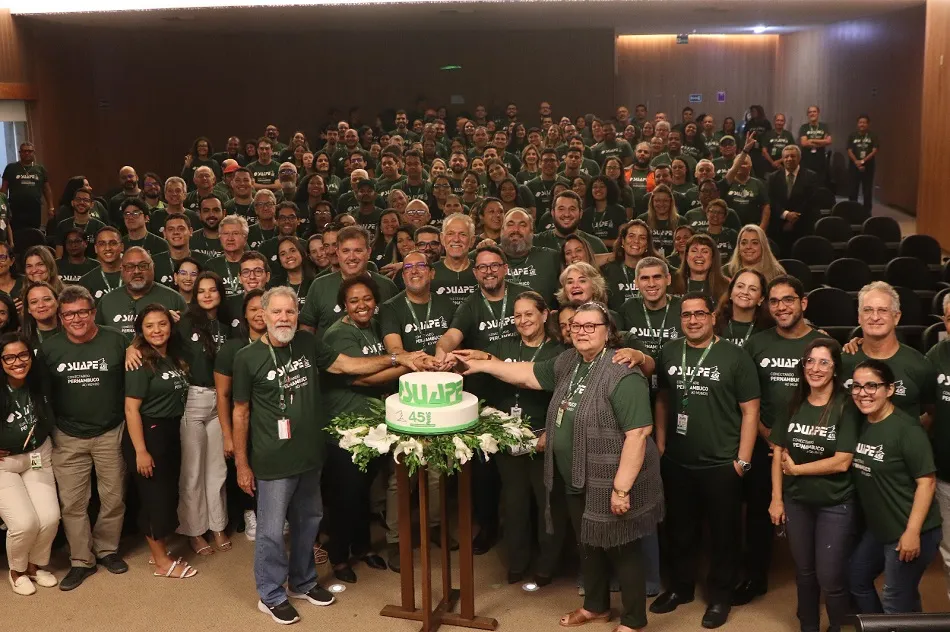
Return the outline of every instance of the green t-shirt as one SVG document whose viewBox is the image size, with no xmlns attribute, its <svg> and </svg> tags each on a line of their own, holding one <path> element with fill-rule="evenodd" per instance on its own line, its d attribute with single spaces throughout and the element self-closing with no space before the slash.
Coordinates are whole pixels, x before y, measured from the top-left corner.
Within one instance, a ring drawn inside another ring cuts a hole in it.
<svg viewBox="0 0 950 632">
<path fill-rule="evenodd" d="M 300 323 L 317 329 L 321 335 L 335 322 L 345 315 L 345 311 L 337 303 L 337 296 L 342 280 L 342 275 L 339 271 L 316 278 L 308 289 L 306 301 L 300 315 Z M 387 301 L 398 293 L 396 286 L 388 278 L 372 272 L 367 272 L 378 285 L 380 296 L 380 303 Z"/>
<path fill-rule="evenodd" d="M 85 224 L 79 225 L 75 223 L 75 218 L 71 217 L 63 220 L 56 225 L 53 241 L 56 246 L 65 246 L 65 241 L 67 232 L 75 228 L 80 228 L 82 231 L 82 235 L 87 244 L 85 253 L 87 257 L 95 257 L 95 242 L 96 234 L 100 229 L 105 227 L 104 223 L 94 218 L 88 218 Z"/>
<path fill-rule="evenodd" d="M 112 290 L 122 286 L 121 271 L 107 272 L 98 267 L 83 275 L 78 282 L 79 285 L 87 289 L 98 303 L 104 295 Z"/>
<path fill-rule="evenodd" d="M 810 140 L 823 139 L 831 134 L 830 129 L 826 123 L 820 122 L 813 126 L 808 122 L 800 126 L 798 135 L 799 139 L 805 137 Z M 828 147 L 802 147 L 802 154 L 813 154 L 823 156 L 828 151 Z"/>
<path fill-rule="evenodd" d="M 734 230 L 730 228 L 723 227 L 719 233 L 709 233 L 708 227 L 701 232 L 707 233 L 709 237 L 713 239 L 719 252 L 721 261 L 729 261 L 736 246 L 738 237 L 738 233 Z"/>
<path fill-rule="evenodd" d="M 539 431 L 544 429 L 546 422 L 546 416 L 551 397 L 550 391 L 544 390 L 523 389 L 496 379 L 487 392 L 486 403 L 508 414 L 513 407 L 520 407 L 522 418 L 527 420 L 532 430 Z M 568 348 L 549 338 L 539 347 L 526 347 L 519 336 L 501 340 L 490 345 L 487 351 L 497 358 L 507 362 L 541 362 L 555 358 Z"/>
<path fill-rule="evenodd" d="M 7 196 L 13 217 L 18 213 L 39 213 L 41 209 L 41 202 L 45 185 L 48 184 L 48 176 L 45 167 L 35 162 L 28 166 L 24 166 L 20 161 L 8 163 L 3 172 L 2 178 L 8 185 Z"/>
<path fill-rule="evenodd" d="M 541 294 L 547 304 L 553 304 L 555 294 L 560 288 L 559 278 L 560 270 L 560 258 L 559 253 L 551 249 L 533 246 L 526 256 L 517 258 L 513 257 L 508 257 L 508 273 L 505 280 L 513 284 L 524 286 Z"/>
<path fill-rule="evenodd" d="M 443 259 L 433 265 L 435 276 L 431 284 L 431 291 L 437 295 L 447 297 L 457 306 L 461 305 L 467 298 L 477 291 L 478 286 L 474 276 L 473 264 L 461 272 L 456 272 L 447 268 Z"/>
<path fill-rule="evenodd" d="M 847 393 L 840 393 L 830 405 L 827 419 L 821 423 L 824 407 L 815 406 L 805 401 L 788 421 L 783 421 L 772 428 L 769 440 L 786 450 L 795 464 L 810 463 L 833 457 L 837 452 L 854 453 L 861 417 Z M 850 471 L 818 476 L 783 476 L 783 497 L 802 503 L 815 506 L 829 506 L 843 503 L 853 496 L 853 484 Z"/>
<path fill-rule="evenodd" d="M 178 293 L 158 283 L 153 283 L 149 291 L 138 299 L 133 299 L 125 288 L 108 292 L 99 302 L 96 315 L 97 324 L 110 326 L 120 330 L 130 343 L 134 335 L 134 323 L 139 313 L 148 306 L 154 303 L 158 303 L 173 311 L 185 312 L 187 307 L 182 296 Z"/>
<path fill-rule="evenodd" d="M 459 306 L 450 324 L 450 328 L 458 329 L 463 335 L 462 348 L 486 350 L 490 344 L 506 338 L 518 336 L 514 323 L 514 305 L 518 296 L 530 288 L 506 282 L 505 295 L 503 299 L 488 301 L 480 291 L 472 295 Z"/>
<path fill-rule="evenodd" d="M 250 227 L 248 237 L 247 239 L 248 249 L 253 250 L 257 250 L 267 241 L 278 236 L 278 228 L 275 223 L 274 228 L 266 229 L 262 228 L 260 224 L 256 224 Z"/>
<path fill-rule="evenodd" d="M 698 206 L 689 210 L 683 217 L 686 222 L 698 232 L 705 230 L 708 225 L 707 215 L 701 206 Z M 723 226 L 738 232 L 742 228 L 742 224 L 738 214 L 733 209 L 729 208 Z"/>
<path fill-rule="evenodd" d="M 530 191 L 536 211 L 536 217 L 550 211 L 553 200 L 553 189 L 556 184 L 561 183 L 570 188 L 570 182 L 563 178 L 556 176 L 550 180 L 545 180 L 540 176 L 528 181 L 524 186 Z"/>
<path fill-rule="evenodd" d="M 192 235 L 189 242 L 189 250 L 200 254 L 209 259 L 215 258 L 223 255 L 223 251 L 219 237 L 211 238 L 205 235 L 204 230 L 199 230 Z"/>
<path fill-rule="evenodd" d="M 917 419 L 896 408 L 893 413 L 877 423 L 864 423 L 859 435 L 852 464 L 853 479 L 869 530 L 882 543 L 892 543 L 898 540 L 906 529 L 916 489 L 916 479 L 935 473 L 936 469 L 928 437 Z M 925 531 L 940 526 L 941 519 L 937 502 L 932 502 L 920 531 Z"/>
<path fill-rule="evenodd" d="M 232 398 L 234 402 L 250 403 L 250 419 L 251 465 L 256 477 L 263 480 L 272 480 L 290 477 L 321 467 L 325 459 L 325 426 L 328 419 L 320 388 L 319 371 L 328 369 L 339 355 L 309 332 L 297 331 L 290 345 L 274 348 L 259 340 L 238 351 L 233 365 Z M 289 438 L 281 439 L 278 422 L 283 419 L 289 419 Z M 285 408 L 280 407 L 282 391 Z"/>
<path fill-rule="evenodd" d="M 640 296 L 636 283 L 636 275 L 635 268 L 631 268 L 622 261 L 614 261 L 604 265 L 601 269 L 602 274 L 607 284 L 608 294 L 608 307 L 612 310 L 619 312 L 626 301 Z"/>
<path fill-rule="evenodd" d="M 582 230 L 578 230 L 571 235 L 563 237 L 556 233 L 556 229 L 551 229 L 537 234 L 534 239 L 534 246 L 550 249 L 560 253 L 562 247 L 569 237 L 576 235 L 585 241 L 590 247 L 594 254 L 604 254 L 609 252 L 609 250 L 601 239 Z"/>
<path fill-rule="evenodd" d="M 58 428 L 68 435 L 79 438 L 90 438 L 98 436 L 118 426 L 124 419 L 124 365 L 127 340 L 118 330 L 107 327 L 99 327 L 97 334 L 89 341 L 79 344 L 71 342 L 65 333 L 46 338 L 42 344 L 42 356 L 45 360 L 50 374 L 52 401 Z"/>
<path fill-rule="evenodd" d="M 380 219 L 383 210 L 374 205 L 369 213 L 364 213 L 358 210 L 352 214 L 357 224 L 369 232 L 372 241 L 378 232 Z"/>
<path fill-rule="evenodd" d="M 730 170 L 733 165 L 736 157 L 728 158 L 724 156 L 720 156 L 714 160 L 713 163 L 715 170 L 715 179 L 718 181 L 723 181 L 727 172 Z"/>
<path fill-rule="evenodd" d="M 660 351 L 666 343 L 683 335 L 680 326 L 680 318 L 681 298 L 667 296 L 667 305 L 656 310 L 646 309 L 642 297 L 633 298 L 624 302 L 619 311 L 622 328 L 634 335 L 637 340 L 641 341 L 655 360 L 659 358 Z M 658 381 L 655 374 L 653 380 L 654 384 Z"/>
<path fill-rule="evenodd" d="M 194 327 L 192 317 L 188 314 L 182 314 L 182 318 L 175 326 L 174 330 L 186 351 L 186 358 L 189 368 L 189 383 L 197 386 L 214 388 L 213 372 L 215 364 L 216 355 L 227 340 L 231 329 L 230 325 L 216 320 L 209 321 L 208 325 L 214 345 L 214 352 L 209 354 L 205 349 L 200 333 Z"/>
<path fill-rule="evenodd" d="M 71 263 L 66 256 L 62 258 L 56 261 L 61 280 L 67 284 L 78 284 L 83 276 L 93 270 L 99 269 L 99 263 L 95 259 L 85 258 L 82 263 Z"/>
<path fill-rule="evenodd" d="M 664 254 L 674 252 L 673 241 L 674 229 L 671 225 L 671 220 L 668 218 L 664 220 L 658 219 L 655 221 L 654 226 L 651 230 L 654 248 Z M 649 227 L 648 213 L 643 213 L 637 217 L 637 219 L 646 222 Z"/>
<path fill-rule="evenodd" d="M 146 231 L 146 235 L 141 239 L 131 239 L 128 234 L 124 235 L 122 239 L 126 249 L 136 246 L 144 248 L 150 255 L 154 255 L 166 252 L 169 250 L 168 244 L 163 238 Z"/>
<path fill-rule="evenodd" d="M 325 374 L 324 379 L 323 392 L 327 413 L 327 418 L 331 420 L 342 413 L 368 413 L 370 400 L 381 400 L 388 390 L 382 387 L 353 386 L 353 383 L 359 376 Z M 359 328 L 341 319 L 331 324 L 324 334 L 323 341 L 334 352 L 352 357 L 366 357 L 386 355 L 386 350 L 383 344 L 378 322 L 374 318 L 368 328 Z M 395 392 L 395 383 L 393 383 L 391 392 Z"/>
<path fill-rule="evenodd" d="M 571 372 L 571 385 L 568 390 L 567 406 L 562 416 L 560 425 L 556 425 L 553 437 L 547 437 L 547 449 L 553 449 L 555 463 L 564 482 L 567 493 L 577 494 L 582 492 L 571 485 L 572 475 L 574 422 L 577 411 L 582 402 L 585 389 L 584 381 L 597 359 L 589 363 L 580 361 L 576 375 Z M 641 373 L 631 373 L 620 379 L 614 387 L 609 397 L 612 410 L 622 432 L 653 425 L 648 386 L 645 379 Z M 534 364 L 534 375 L 544 391 L 553 391 L 557 383 L 554 369 L 556 358 Z"/>
<path fill-rule="evenodd" d="M 728 206 L 736 211 L 742 224 L 761 224 L 763 211 L 763 207 L 769 203 L 766 185 L 761 180 L 751 177 L 745 184 L 735 181 L 729 186 L 723 197 Z"/>
<path fill-rule="evenodd" d="M 379 309 L 379 320 L 382 337 L 395 333 L 399 336 L 406 351 L 424 351 L 430 354 L 434 354 L 435 345 L 448 328 L 456 310 L 456 304 L 448 297 L 430 292 L 430 301 L 426 304 L 418 304 L 408 301 L 405 290 L 384 303 Z"/>
<path fill-rule="evenodd" d="M 225 288 L 225 300 L 231 300 L 237 297 L 243 297 L 245 293 L 242 285 L 240 281 L 240 262 L 229 262 L 225 256 L 218 256 L 208 260 L 204 269 L 215 272 L 222 278 Z"/>
<path fill-rule="evenodd" d="M 160 236 L 164 235 L 164 232 L 166 220 L 169 215 L 168 211 L 163 208 L 151 210 L 147 226 L 148 232 Z M 190 209 L 184 209 L 184 215 L 188 221 L 193 231 L 199 231 L 202 227 L 200 217 L 197 213 Z"/>
<path fill-rule="evenodd" d="M 945 481 L 950 481 L 950 339 L 945 339 L 937 344 L 926 354 L 926 358 L 930 361 L 935 370 L 936 377 L 935 398 L 935 413 L 931 430 L 931 440 L 938 478 Z"/>
<path fill-rule="evenodd" d="M 249 338 L 244 337 L 239 338 L 230 338 L 221 346 L 214 360 L 214 373 L 220 374 L 229 378 L 233 376 L 234 361 L 236 356 L 239 351 L 250 344 Z"/>
<path fill-rule="evenodd" d="M 863 134 L 856 132 L 851 133 L 847 140 L 847 148 L 851 150 L 857 159 L 862 160 L 866 158 L 874 148 L 879 148 L 879 141 L 876 134 L 870 131 Z"/>
<path fill-rule="evenodd" d="M 262 185 L 272 185 L 278 181 L 279 164 L 275 160 L 271 160 L 266 166 L 262 164 L 258 161 L 254 161 L 247 165 L 247 168 L 251 173 L 252 178 L 255 184 Z"/>
<path fill-rule="evenodd" d="M 751 357 L 734 344 L 719 338 L 715 341 L 699 369 L 695 367 L 705 350 L 688 346 L 685 337 L 665 344 L 661 350 L 657 366 L 660 388 L 669 390 L 669 419 L 657 421 L 666 424 L 666 457 L 682 467 L 693 469 L 721 466 L 733 462 L 738 456 L 742 416 L 739 404 L 759 399 L 760 387 Z M 682 355 L 686 345 L 686 381 L 683 374 Z M 685 424 L 679 415 L 686 414 Z"/>
<path fill-rule="evenodd" d="M 598 212 L 594 206 L 586 209 L 582 217 L 580 226 L 582 230 L 603 240 L 612 240 L 618 237 L 620 227 L 627 222 L 626 211 L 622 205 L 616 204 L 608 204 L 603 212 Z"/>
<path fill-rule="evenodd" d="M 594 145 L 591 149 L 593 159 L 602 169 L 606 159 L 615 156 L 622 159 L 627 158 L 634 159 L 634 151 L 630 144 L 624 139 L 616 139 L 609 143 L 605 140 Z"/>
<path fill-rule="evenodd" d="M 169 252 L 164 252 L 153 257 L 155 281 L 167 287 L 175 289 L 176 285 L 174 274 L 176 263 Z M 204 270 L 210 260 L 205 256 L 196 252 L 190 252 L 189 256 L 197 261 Z"/>
<path fill-rule="evenodd" d="M 919 418 L 925 407 L 934 403 L 936 383 L 936 371 L 934 366 L 916 349 L 901 343 L 897 352 L 885 361 L 895 374 L 895 393 L 891 400 L 897 407 L 912 417 Z M 852 375 L 857 364 L 869 358 L 861 348 L 856 354 L 842 354 L 843 373 L 846 378 L 845 387 L 850 389 Z"/>
<path fill-rule="evenodd" d="M 814 340 L 825 336 L 813 328 L 803 337 L 795 339 L 787 339 L 778 334 L 775 327 L 752 335 L 744 347 L 756 366 L 762 391 L 760 406 L 760 420 L 767 428 L 776 428 L 776 422 L 783 426 L 788 416 L 788 409 L 795 389 L 799 382 L 797 368 L 807 346 Z"/>
<path fill-rule="evenodd" d="M 552 214 L 549 212 L 540 215 L 535 225 L 535 233 L 538 234 L 544 232 L 553 230 L 555 226 Z"/>
<path fill-rule="evenodd" d="M 760 146 L 768 151 L 769 157 L 773 160 L 780 160 L 785 147 L 798 144 L 792 135 L 788 130 L 782 130 L 780 133 L 773 129 L 767 132 L 760 141 Z"/>
<path fill-rule="evenodd" d="M 34 451 L 45 442 L 51 431 L 55 418 L 48 393 L 44 392 L 40 399 L 35 398 L 26 386 L 8 390 L 8 414 L 5 421 L 0 420 L 0 450 L 4 450 L 14 455 Z"/>
<path fill-rule="evenodd" d="M 170 359 L 164 357 L 157 367 L 150 369 L 143 367 L 126 372 L 125 377 L 125 396 L 141 400 L 140 415 L 146 417 L 164 419 L 174 418 L 179 419 L 183 416 L 188 392 L 188 374 L 172 363 Z"/>
<path fill-rule="evenodd" d="M 239 202 L 235 199 L 231 199 L 224 204 L 223 208 L 225 216 L 233 214 L 238 215 L 245 218 L 251 227 L 258 222 L 253 202 L 253 198 L 250 203 L 244 204 Z"/>
</svg>

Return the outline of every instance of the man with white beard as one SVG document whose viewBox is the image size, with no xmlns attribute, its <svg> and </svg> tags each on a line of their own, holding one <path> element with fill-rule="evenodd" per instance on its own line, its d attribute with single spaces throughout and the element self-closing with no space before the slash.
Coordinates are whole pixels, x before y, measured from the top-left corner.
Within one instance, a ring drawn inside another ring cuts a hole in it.
<svg viewBox="0 0 950 632">
<path fill-rule="evenodd" d="M 400 365 L 412 371 L 425 355 L 421 352 L 392 354 L 388 356 L 354 358 L 336 353 L 308 331 L 297 331 L 298 299 L 294 291 L 284 285 L 270 289 L 261 297 L 267 333 L 237 353 L 233 371 L 233 436 L 238 485 L 251 496 L 258 490 L 254 572 L 259 598 L 258 609 L 282 625 L 299 621 L 299 615 L 287 597 L 304 600 L 323 607 L 335 601 L 333 595 L 318 584 L 313 549 L 323 512 L 320 485 L 321 473 L 326 453 L 324 429 L 326 422 L 319 382 L 319 370 L 337 374 L 367 375 Z M 286 519 L 290 525 L 290 557 L 285 553 L 283 529 Z M 249 462 L 248 439 L 254 442 L 253 458 Z"/>
</svg>

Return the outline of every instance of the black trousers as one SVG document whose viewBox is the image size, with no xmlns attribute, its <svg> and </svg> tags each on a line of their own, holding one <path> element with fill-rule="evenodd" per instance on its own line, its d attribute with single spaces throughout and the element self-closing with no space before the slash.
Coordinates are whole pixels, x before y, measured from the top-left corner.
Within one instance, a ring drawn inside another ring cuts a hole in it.
<svg viewBox="0 0 950 632">
<path fill-rule="evenodd" d="M 620 585 L 622 608 L 620 624 L 635 629 L 647 626 L 645 569 L 641 539 L 617 547 L 604 548 L 578 544 L 585 591 L 584 608 L 592 613 L 603 613 L 610 609 L 610 582 L 612 574 Z M 566 502 L 572 525 L 576 534 L 581 533 L 581 521 L 584 510 L 585 498 L 583 494 L 565 494 Z"/>
<path fill-rule="evenodd" d="M 350 453 L 331 443 L 327 448 L 327 455 L 322 478 L 322 488 L 325 510 L 322 530 L 329 536 L 325 548 L 333 565 L 347 562 L 352 557 L 361 557 L 371 551 L 370 525 L 370 489 L 383 459 L 378 458 L 371 462 L 366 473 L 361 472 L 357 465 L 353 463 Z"/>
<path fill-rule="evenodd" d="M 806 168 L 815 172 L 818 177 L 817 179 L 819 186 L 827 187 L 830 185 L 829 178 L 829 156 L 827 151 L 820 149 L 813 154 L 810 148 L 802 148 L 802 154 L 801 165 Z"/>
<path fill-rule="evenodd" d="M 875 159 L 870 162 L 865 164 L 865 169 L 862 173 L 850 160 L 848 165 L 849 173 L 849 201 L 858 201 L 859 188 L 863 194 L 863 206 L 870 211 L 873 205 L 875 165 Z"/>
<path fill-rule="evenodd" d="M 142 533 L 155 540 L 163 539 L 174 534 L 178 526 L 178 495 L 181 460 L 180 427 L 181 418 L 151 418 L 142 416 L 142 424 L 146 448 L 154 461 L 152 477 L 146 478 L 137 472 L 136 451 L 127 429 L 123 432 L 122 451 L 139 497 L 138 524 Z"/>
<path fill-rule="evenodd" d="M 567 518 L 562 481 L 556 476 L 550 499 L 553 533 L 547 534 L 544 515 L 546 491 L 544 487 L 544 454 L 515 456 L 499 453 L 496 458 L 502 485 L 501 493 L 504 512 L 504 540 L 510 572 L 525 573 L 530 565 L 532 552 L 536 544 L 539 551 L 536 568 L 537 574 L 551 578 L 556 571 L 567 533 Z M 532 533 L 532 504 L 536 506 L 537 531 L 536 538 Z"/>
<path fill-rule="evenodd" d="M 670 590 L 686 595 L 693 595 L 696 582 L 696 569 L 703 532 L 702 527 L 704 519 L 708 523 L 710 536 L 709 551 L 709 570 L 706 593 L 711 604 L 730 604 L 738 576 L 741 498 L 741 480 L 732 463 L 704 469 L 687 469 L 664 458 L 661 463 L 667 506 L 666 522 L 670 539 L 671 577 Z"/>
<path fill-rule="evenodd" d="M 758 583 L 767 584 L 772 557 L 774 529 L 768 510 L 771 500 L 771 461 L 768 443 L 758 435 L 755 444 L 751 462 L 753 467 L 742 479 L 742 500 L 745 504 L 746 510 L 744 520 L 744 539 L 742 551 L 742 567 L 744 578 Z"/>
<path fill-rule="evenodd" d="M 492 459 L 486 462 L 480 455 L 473 460 L 472 475 L 472 493 L 473 513 L 475 520 L 483 531 L 488 535 L 495 536 L 498 532 L 500 495 L 501 483 L 497 465 L 497 459 Z"/>
</svg>

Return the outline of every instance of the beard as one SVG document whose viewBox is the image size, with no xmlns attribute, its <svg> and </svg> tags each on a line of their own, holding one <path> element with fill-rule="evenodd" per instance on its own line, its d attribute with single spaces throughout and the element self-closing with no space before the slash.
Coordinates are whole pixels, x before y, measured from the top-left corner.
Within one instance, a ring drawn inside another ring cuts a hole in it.
<svg viewBox="0 0 950 632">
<path fill-rule="evenodd" d="M 140 279 L 132 278 L 127 284 L 129 288 L 136 292 L 140 292 L 148 288 L 150 282 L 145 278 Z"/>
<path fill-rule="evenodd" d="M 288 325 L 271 325 L 267 324 L 267 330 L 268 336 L 282 344 L 287 344 L 291 342 L 294 337 L 295 331 L 293 328 Z"/>
<path fill-rule="evenodd" d="M 569 225 L 563 226 L 555 220 L 555 225 L 558 231 L 565 235 L 575 233 L 579 226 L 581 220 L 579 216 L 576 221 Z"/>
<path fill-rule="evenodd" d="M 506 235 L 501 235 L 501 247 L 508 257 L 519 258 L 525 256 L 531 250 L 533 243 L 533 235 L 529 235 L 524 239 L 512 242 Z"/>
</svg>

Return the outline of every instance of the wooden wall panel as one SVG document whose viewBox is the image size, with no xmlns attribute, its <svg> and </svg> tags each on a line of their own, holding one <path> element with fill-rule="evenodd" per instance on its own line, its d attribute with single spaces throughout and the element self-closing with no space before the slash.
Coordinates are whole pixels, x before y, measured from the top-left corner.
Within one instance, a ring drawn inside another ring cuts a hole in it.
<svg viewBox="0 0 950 632">
<path fill-rule="evenodd" d="M 768 113 L 771 109 L 773 69 L 779 35 L 690 35 L 688 44 L 678 46 L 675 35 L 639 35 L 617 37 L 617 99 L 632 108 L 637 103 L 646 103 L 650 112 L 665 111 L 672 121 L 680 121 L 680 111 L 687 105 L 690 94 L 702 94 L 703 103 L 691 104 L 698 114 L 703 111 L 714 115 L 718 128 L 725 116 L 733 116 L 738 121 L 750 104 L 762 104 Z M 721 104 L 716 101 L 716 91 L 726 91 L 726 102 Z"/>
<path fill-rule="evenodd" d="M 23 60 L 22 42 L 9 9 L 0 7 L 0 83 L 21 83 L 26 81 Z"/>
<path fill-rule="evenodd" d="M 918 231 L 936 236 L 945 250 L 950 249 L 950 204 L 946 195 L 947 181 L 947 157 L 950 153 L 950 77 L 947 70 L 950 65 L 950 0 L 927 0 L 925 49 L 923 73 L 922 120 L 926 126 L 927 133 L 923 135 L 920 155 L 918 210 Z M 913 179 L 913 172 L 907 171 L 907 177 Z M 912 117 L 914 113 L 908 111 L 908 116 Z"/>
<path fill-rule="evenodd" d="M 332 105 L 344 110 L 359 103 L 364 120 L 374 120 L 376 112 L 388 107 L 412 106 L 420 93 L 434 104 L 449 103 L 451 95 L 462 95 L 467 109 L 479 102 L 502 107 L 509 98 L 519 103 L 523 120 L 535 119 L 540 100 L 551 100 L 557 114 L 607 110 L 613 106 L 614 35 L 612 31 L 522 32 L 518 31 L 405 33 L 373 43 L 346 33 L 317 33 L 312 36 L 288 38 L 278 33 L 255 34 L 244 39 L 267 54 L 234 51 L 234 33 L 163 32 L 150 38 L 145 55 L 142 40 L 119 30 L 72 30 L 38 22 L 30 24 L 28 41 L 56 42 L 55 48 L 35 60 L 36 85 L 42 102 L 37 113 L 47 141 L 46 155 L 56 187 L 67 176 L 84 171 L 98 191 L 114 184 L 119 166 L 126 164 L 167 175 L 180 170 L 182 158 L 196 136 L 207 135 L 220 147 L 231 133 L 242 138 L 261 135 L 268 122 L 279 125 L 284 141 L 298 128 L 314 136 Z M 444 64 L 459 64 L 463 69 L 453 72 L 438 71 Z M 197 53 L 197 46 L 214 53 L 202 59 Z M 82 145 L 85 151 L 69 150 Z"/>
<path fill-rule="evenodd" d="M 879 135 L 882 147 L 876 179 L 876 193 L 879 201 L 914 212 L 917 200 L 917 172 L 921 138 L 917 117 L 920 110 L 921 72 L 923 57 L 924 7 L 917 7 L 865 20 L 836 24 L 780 37 L 776 58 L 773 102 L 776 110 L 786 113 L 790 129 L 796 130 L 806 121 L 805 112 L 809 105 L 818 104 L 822 111 L 821 118 L 831 126 L 837 158 L 835 165 L 846 165 L 843 152 L 847 135 L 853 131 L 857 115 L 865 112 L 871 117 L 872 127 Z"/>
</svg>

